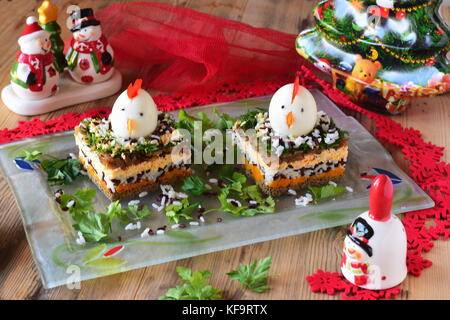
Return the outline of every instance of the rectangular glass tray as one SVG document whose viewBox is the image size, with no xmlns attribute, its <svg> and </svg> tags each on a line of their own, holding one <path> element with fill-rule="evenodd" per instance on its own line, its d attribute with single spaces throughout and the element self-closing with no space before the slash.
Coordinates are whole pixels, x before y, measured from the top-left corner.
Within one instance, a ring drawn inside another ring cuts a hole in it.
<svg viewBox="0 0 450 320">
<path fill-rule="evenodd" d="M 223 213 L 208 214 L 201 226 L 189 226 L 182 230 L 167 232 L 163 235 L 155 235 L 145 238 L 139 236 L 147 226 L 154 230 L 165 225 L 171 228 L 164 215 L 153 209 L 152 217 L 142 222 L 141 230 L 125 231 L 123 226 L 114 226 L 113 238 L 123 240 L 112 243 L 77 245 L 75 241 L 76 237 L 69 215 L 58 208 L 53 195 L 57 187 L 49 187 L 46 180 L 46 174 L 40 170 L 23 170 L 18 168 L 13 161 L 23 149 L 39 149 L 54 156 L 65 157 L 70 153 L 77 153 L 72 131 L 24 140 L 0 147 L 0 166 L 12 189 L 20 210 L 29 243 L 45 288 L 50 288 L 66 284 L 74 272 L 79 272 L 81 281 L 134 269 L 250 244 L 337 226 L 349 223 L 357 216 L 368 209 L 368 187 L 371 181 L 361 175 L 390 174 L 395 186 L 394 214 L 433 207 L 434 203 L 394 162 L 391 156 L 371 134 L 354 118 L 347 116 L 319 91 L 313 90 L 319 109 L 332 116 L 338 126 L 350 133 L 349 156 L 346 173 L 337 184 L 350 187 L 355 191 L 346 193 L 333 199 L 304 207 L 296 207 L 292 195 L 277 199 L 276 213 L 249 217 L 236 217 Z M 267 108 L 271 97 L 267 96 L 215 105 L 219 112 L 225 112 L 236 117 L 250 108 Z M 78 188 L 97 188 L 88 178 L 80 178 L 74 185 L 62 188 L 66 192 L 74 192 Z M 109 200 L 98 190 L 94 207 L 100 211 L 109 204 Z M 197 199 L 206 209 L 219 207 L 216 198 L 201 197 Z M 200 111 L 212 114 L 212 105 L 188 109 L 191 114 Z M 138 200 L 150 207 L 159 191 Z M 218 217 L 222 218 L 222 222 L 217 222 Z M 110 251 L 118 250 L 114 255 Z M 178 112 L 173 111 L 175 118 Z"/>
</svg>

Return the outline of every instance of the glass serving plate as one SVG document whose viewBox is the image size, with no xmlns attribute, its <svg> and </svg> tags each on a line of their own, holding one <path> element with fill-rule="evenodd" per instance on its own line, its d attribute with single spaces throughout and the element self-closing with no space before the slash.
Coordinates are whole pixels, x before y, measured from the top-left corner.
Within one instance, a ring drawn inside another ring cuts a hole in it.
<svg viewBox="0 0 450 320">
<path fill-rule="evenodd" d="M 366 177 L 384 173 L 389 174 L 394 183 L 395 193 L 393 213 L 400 213 L 433 207 L 434 203 L 394 162 L 391 156 L 371 134 L 353 118 L 345 115 L 321 92 L 313 90 L 319 109 L 332 116 L 338 126 L 350 133 L 349 156 L 346 173 L 337 184 L 353 188 L 353 192 L 347 192 L 333 199 L 304 207 L 296 207 L 293 195 L 280 197 L 277 201 L 276 213 L 249 217 L 235 217 L 225 213 L 213 213 L 205 216 L 205 222 L 197 226 L 188 225 L 185 229 L 172 231 L 163 213 L 154 210 L 151 217 L 143 221 L 141 230 L 126 231 L 122 225 L 113 226 L 113 239 L 121 239 L 111 243 L 76 245 L 76 236 L 69 214 L 60 210 L 52 195 L 58 187 L 50 187 L 46 180 L 46 174 L 31 164 L 27 170 L 19 169 L 14 161 L 22 150 L 38 149 L 57 157 L 65 157 L 70 153 L 77 153 L 72 131 L 24 140 L 0 147 L 0 166 L 14 193 L 36 264 L 45 287 L 50 288 L 66 284 L 78 280 L 85 280 L 134 269 L 250 244 L 337 226 L 349 223 L 357 216 L 368 209 L 368 193 L 371 180 Z M 267 96 L 215 105 L 220 111 L 237 117 L 249 108 L 267 108 L 271 97 Z M 67 193 L 73 193 L 79 188 L 97 188 L 88 178 L 80 178 L 74 185 L 62 188 Z M 142 232 L 147 226 L 154 230 L 164 226 L 168 226 L 166 234 L 140 238 Z M 220 207 L 215 197 L 200 197 L 191 201 L 200 201 L 206 209 Z M 110 201 L 97 190 L 95 209 L 101 211 Z M 190 114 L 203 111 L 210 115 L 213 109 L 211 105 L 189 109 Z M 138 200 L 151 207 L 159 191 Z M 204 174 L 197 170 L 195 174 Z M 122 201 L 125 206 L 129 201 Z"/>
</svg>

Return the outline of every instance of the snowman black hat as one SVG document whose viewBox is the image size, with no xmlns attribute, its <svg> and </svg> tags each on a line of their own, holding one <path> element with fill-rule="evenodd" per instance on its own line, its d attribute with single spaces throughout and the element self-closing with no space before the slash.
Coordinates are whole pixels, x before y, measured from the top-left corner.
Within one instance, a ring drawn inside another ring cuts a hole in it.
<svg viewBox="0 0 450 320">
<path fill-rule="evenodd" d="M 347 236 L 356 244 L 360 247 L 371 257 L 373 253 L 372 248 L 368 243 L 370 239 L 374 234 L 374 230 L 364 218 L 358 217 L 353 223 L 347 231 Z"/>
<path fill-rule="evenodd" d="M 100 25 L 100 21 L 95 18 L 94 13 L 92 8 L 86 8 L 75 11 L 74 11 L 70 14 L 72 18 L 72 25 L 71 32 L 73 32 L 78 31 L 86 27 L 91 26 L 95 26 Z"/>
</svg>

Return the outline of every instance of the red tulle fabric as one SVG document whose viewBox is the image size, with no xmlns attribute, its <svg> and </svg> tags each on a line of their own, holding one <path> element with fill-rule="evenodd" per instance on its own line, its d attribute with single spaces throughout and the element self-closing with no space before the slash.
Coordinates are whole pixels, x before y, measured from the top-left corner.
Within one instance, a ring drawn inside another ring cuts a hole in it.
<svg viewBox="0 0 450 320">
<path fill-rule="evenodd" d="M 205 14 L 188 9 L 164 4 L 145 2 L 134 2 L 136 3 L 112 5 L 96 13 L 97 18 L 101 21 L 103 30 L 115 51 L 116 66 L 122 70 L 141 70 L 137 76 L 144 79 L 144 87 L 164 91 L 173 92 L 214 83 L 262 79 L 296 71 L 303 59 L 295 52 L 294 45 L 296 36 L 272 30 L 256 28 L 242 23 Z"/>
<path fill-rule="evenodd" d="M 328 83 L 318 78 L 294 52 L 294 36 L 266 29 L 258 29 L 244 24 L 210 16 L 187 9 L 152 3 L 133 3 L 125 5 L 114 5 L 96 13 L 102 22 L 104 31 L 115 50 L 118 69 L 136 72 L 141 69 L 139 76 L 147 80 L 146 88 L 178 92 L 169 95 L 161 94 L 154 98 L 161 110 L 171 110 L 234 100 L 270 94 L 286 83 L 292 81 L 292 77 L 282 77 L 291 74 L 300 67 L 300 73 L 304 86 L 317 86 L 339 106 L 361 113 L 373 121 L 376 127 L 375 134 L 377 138 L 398 147 L 410 164 L 409 169 L 411 177 L 432 197 L 436 204 L 434 208 L 406 213 L 403 220 L 408 239 L 408 252 L 407 261 L 409 273 L 418 277 L 424 269 L 431 266 L 431 262 L 422 255 L 432 249 L 435 239 L 447 239 L 450 235 L 450 164 L 441 161 L 444 149 L 424 141 L 420 132 L 411 128 L 404 128 L 398 123 L 386 117 L 363 109 L 349 101 L 342 92 L 332 88 Z M 60 117 L 46 121 L 35 118 L 29 121 L 21 121 L 15 129 L 0 129 L 0 144 L 30 137 L 73 129 L 83 118 L 95 116 L 107 116 L 111 109 L 102 107 L 82 113 L 69 112 Z M 333 295 L 340 292 L 342 299 L 374 299 L 389 298 L 399 295 L 401 291 L 399 287 L 388 290 L 378 291 L 363 290 L 346 281 L 340 273 L 319 270 L 305 279 L 310 283 L 312 291 Z"/>
</svg>

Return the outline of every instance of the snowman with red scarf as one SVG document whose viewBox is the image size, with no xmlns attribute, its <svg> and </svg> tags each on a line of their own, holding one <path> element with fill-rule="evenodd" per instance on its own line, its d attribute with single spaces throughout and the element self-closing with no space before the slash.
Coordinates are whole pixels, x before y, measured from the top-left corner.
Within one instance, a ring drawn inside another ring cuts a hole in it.
<svg viewBox="0 0 450 320">
<path fill-rule="evenodd" d="M 92 8 L 86 8 L 74 11 L 70 14 L 71 18 L 71 31 L 73 35 L 66 57 L 69 71 L 74 80 L 81 83 L 95 83 L 108 80 L 112 75 L 114 71 L 113 65 L 114 63 L 114 53 L 106 38 L 102 33 L 100 22 L 95 17 Z"/>
<path fill-rule="evenodd" d="M 10 73 L 11 88 L 19 98 L 26 100 L 37 100 L 47 98 L 56 92 L 58 88 L 59 78 L 59 73 L 57 72 L 53 63 L 54 59 L 51 49 L 50 34 L 40 27 L 35 17 L 31 16 L 26 19 L 26 26 L 18 41 L 20 49 Z"/>
<path fill-rule="evenodd" d="M 403 281 L 407 274 L 406 258 L 407 248 L 406 232 L 399 218 L 391 214 L 391 210 L 393 198 L 393 184 L 387 175 L 379 175 L 373 181 L 370 191 L 370 209 L 358 217 L 351 225 L 344 241 L 343 257 L 341 263 L 341 270 L 345 278 L 352 283 L 362 288 L 374 290 L 381 290 L 395 287 Z"/>
</svg>

